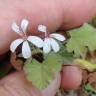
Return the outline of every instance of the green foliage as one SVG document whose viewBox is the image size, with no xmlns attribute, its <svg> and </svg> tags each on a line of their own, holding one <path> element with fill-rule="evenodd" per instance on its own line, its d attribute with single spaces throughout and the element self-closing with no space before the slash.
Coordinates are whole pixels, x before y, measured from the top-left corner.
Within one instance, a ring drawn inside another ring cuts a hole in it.
<svg viewBox="0 0 96 96">
<path fill-rule="evenodd" d="M 7 73 L 3 71 L 0 71 L 0 78 L 4 77 Z"/>
<path fill-rule="evenodd" d="M 92 51 L 96 50 L 96 29 L 89 24 L 85 23 L 82 27 L 76 29 L 72 29 L 74 30 L 69 31 L 69 33 L 71 37 L 67 43 L 66 47 L 67 45 L 67 50 L 70 52 L 74 52 L 75 56 L 77 57 L 81 56 L 84 57 L 85 56 L 87 51 L 90 50 L 88 51 Z"/>
<path fill-rule="evenodd" d="M 85 87 L 85 91 L 91 94 L 91 96 L 93 96 L 92 94 L 94 93 L 94 95 L 95 96 L 96 96 L 96 90 L 93 88 L 94 87 L 89 84 L 86 84 Z"/>
<path fill-rule="evenodd" d="M 61 47 L 61 48 L 59 52 L 57 53 L 61 56 L 63 63 L 64 64 L 72 64 L 73 60 L 75 59 L 72 52 L 71 53 L 67 51 L 66 47 L 64 45 L 62 46 Z"/>
<path fill-rule="evenodd" d="M 24 67 L 25 72 L 27 76 L 27 79 L 39 89 L 43 89 L 47 87 L 50 82 L 54 79 L 57 73 L 61 70 L 61 64 L 62 66 L 61 62 L 61 58 L 56 54 L 52 53 L 50 53 L 42 63 L 41 63 L 34 59 L 31 60 L 31 62 L 27 62 Z"/>
</svg>

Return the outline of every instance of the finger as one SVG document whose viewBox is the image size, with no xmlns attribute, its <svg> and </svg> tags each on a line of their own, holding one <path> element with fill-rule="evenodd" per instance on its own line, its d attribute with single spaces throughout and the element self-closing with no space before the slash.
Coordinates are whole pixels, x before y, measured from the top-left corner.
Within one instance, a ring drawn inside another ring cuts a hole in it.
<svg viewBox="0 0 96 96">
<path fill-rule="evenodd" d="M 31 96 L 35 95 L 38 96 L 42 96 L 39 90 L 38 90 L 32 85 L 28 82 L 27 81 L 25 78 L 25 76 L 23 72 L 17 72 L 15 73 L 14 73 L 6 77 L 1 80 L 0 85 L 6 90 L 4 91 L 3 91 L 2 96 Z M 3 95 L 3 94 L 7 93 L 6 92 L 10 94 L 6 95 Z M 1 90 L 0 93 L 1 95 Z"/>
<path fill-rule="evenodd" d="M 49 31 L 51 31 L 53 32 L 60 28 L 65 29 L 72 28 L 76 26 L 78 26 L 84 22 L 88 20 L 92 17 L 93 17 L 96 12 L 96 0 L 70 0 L 70 2 L 67 0 L 41 0 L 43 1 L 39 0 L 19 0 L 15 1 L 11 0 L 4 0 L 0 1 L 0 13 L 1 11 L 0 20 L 0 54 L 2 54 L 9 50 L 9 46 L 12 40 L 13 40 L 19 36 L 17 35 L 12 31 L 11 26 L 12 22 L 15 21 L 18 23 L 24 18 L 28 19 L 30 22 L 28 30 L 29 33 L 35 33 L 37 32 L 37 28 L 38 24 L 43 24 L 47 26 Z M 11 2 L 13 4 L 10 6 Z"/>
<path fill-rule="evenodd" d="M 4 96 L 9 96 L 11 95 L 14 96 L 12 95 L 17 96 L 34 96 L 32 95 L 37 96 L 54 96 L 56 93 L 60 85 L 60 73 L 56 78 L 56 79 L 51 82 L 51 84 L 45 89 L 41 91 L 43 92 L 41 92 L 38 90 L 30 83 L 25 79 L 25 76 L 23 72 L 18 72 L 14 73 L 2 79 L 0 83 L 3 88 L 4 86 L 3 91 L 3 93 L 2 90 L 0 91 L 0 95 L 2 93 L 2 94 L 6 94 L 9 93 L 9 95 L 1 95 Z M 5 87 L 5 92 L 4 90 Z"/>
<path fill-rule="evenodd" d="M 75 1 L 71 0 L 70 1 L 70 2 L 67 0 L 62 0 L 64 5 L 63 4 L 64 8 L 63 7 L 64 11 L 64 15 L 62 29 L 66 29 L 73 28 L 79 26 L 85 22 L 89 21 L 90 20 L 95 16 L 96 16 L 96 0 L 73 0 Z"/>
<path fill-rule="evenodd" d="M 76 89 L 81 85 L 82 81 L 82 71 L 80 70 L 81 69 L 75 66 L 65 66 L 62 68 L 61 77 L 62 77 L 61 80 L 61 87 L 66 90 Z"/>
</svg>

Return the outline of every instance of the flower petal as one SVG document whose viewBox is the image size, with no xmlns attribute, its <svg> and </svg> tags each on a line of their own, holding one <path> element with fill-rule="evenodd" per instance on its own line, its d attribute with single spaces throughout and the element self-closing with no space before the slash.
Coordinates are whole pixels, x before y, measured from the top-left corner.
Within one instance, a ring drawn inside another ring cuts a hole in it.
<svg viewBox="0 0 96 96">
<path fill-rule="evenodd" d="M 15 52 L 16 48 L 25 40 L 21 39 L 16 39 L 16 40 L 12 42 L 10 46 L 10 50 L 13 52 Z"/>
<path fill-rule="evenodd" d="M 50 40 L 49 38 L 45 38 L 43 48 L 43 52 L 47 54 L 48 53 L 51 51 Z"/>
<path fill-rule="evenodd" d="M 64 41 L 65 39 L 66 38 L 62 35 L 57 33 L 54 33 L 50 35 L 52 37 L 60 41 Z"/>
<path fill-rule="evenodd" d="M 38 28 L 39 31 L 43 32 L 47 32 L 47 30 L 46 26 L 42 25 L 39 25 Z"/>
<path fill-rule="evenodd" d="M 27 40 L 32 43 L 36 46 L 40 48 L 43 47 L 43 42 L 44 44 L 43 40 L 39 37 L 35 36 L 28 36 L 28 39 Z"/>
<path fill-rule="evenodd" d="M 20 34 L 20 30 L 18 25 L 14 22 L 12 24 L 12 30 L 17 33 Z"/>
<path fill-rule="evenodd" d="M 21 27 L 24 33 L 25 32 L 26 32 L 29 22 L 28 20 L 24 19 L 23 19 L 21 23 Z"/>
<path fill-rule="evenodd" d="M 25 59 L 26 57 L 26 59 L 31 57 L 31 51 L 30 47 L 28 43 L 28 41 L 24 41 L 22 47 L 22 54 Z"/>
<path fill-rule="evenodd" d="M 55 40 L 51 38 L 50 41 L 51 46 L 54 51 L 54 52 L 58 52 L 60 50 L 60 46 L 59 45 Z"/>
</svg>

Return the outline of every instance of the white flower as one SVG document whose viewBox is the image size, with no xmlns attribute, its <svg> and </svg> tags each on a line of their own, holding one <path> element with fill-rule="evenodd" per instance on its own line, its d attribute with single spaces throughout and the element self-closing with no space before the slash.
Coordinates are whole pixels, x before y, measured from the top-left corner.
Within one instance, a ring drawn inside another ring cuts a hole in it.
<svg viewBox="0 0 96 96">
<path fill-rule="evenodd" d="M 27 21 L 29 20 L 23 19 L 19 27 L 15 22 L 12 24 L 12 30 L 21 36 L 22 38 L 17 39 L 12 42 L 10 46 L 10 50 L 13 52 L 15 52 L 16 48 L 21 44 L 22 44 L 22 54 L 24 58 L 29 58 L 31 55 L 32 54 L 31 51 L 29 44 L 29 42 L 30 42 L 35 45 L 35 46 L 40 48 L 43 47 L 43 41 L 40 37 L 34 36 L 27 36 L 26 33 L 29 22 Z"/>
<path fill-rule="evenodd" d="M 65 39 L 65 37 L 64 36 L 57 33 L 55 33 L 49 34 L 47 31 L 47 30 L 46 26 L 42 25 L 40 25 L 39 24 L 38 29 L 40 32 L 44 32 L 45 33 L 45 37 L 44 41 L 43 50 L 44 53 L 49 53 L 51 50 L 52 48 L 54 52 L 58 52 L 60 49 L 60 47 L 58 43 L 55 39 L 59 40 L 60 41 L 64 41 Z"/>
</svg>

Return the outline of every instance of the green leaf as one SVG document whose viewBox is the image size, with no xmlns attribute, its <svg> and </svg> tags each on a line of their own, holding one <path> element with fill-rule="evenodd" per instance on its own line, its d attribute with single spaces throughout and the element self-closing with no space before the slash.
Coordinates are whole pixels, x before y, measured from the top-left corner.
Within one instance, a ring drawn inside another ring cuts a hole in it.
<svg viewBox="0 0 96 96">
<path fill-rule="evenodd" d="M 85 56 L 87 51 L 89 50 L 92 51 L 96 50 L 96 29 L 89 24 L 85 23 L 82 27 L 75 29 L 74 29 L 70 31 L 69 32 L 69 33 L 71 37 L 67 43 L 66 46 L 67 46 L 67 50 L 70 52 L 74 52 L 75 56 L 79 57 L 80 56 L 84 57 Z"/>
<path fill-rule="evenodd" d="M 5 72 L 0 71 L 0 78 L 4 77 L 7 73 Z"/>
<path fill-rule="evenodd" d="M 39 89 L 43 89 L 47 87 L 51 81 L 55 78 L 56 74 L 58 74 L 58 73 L 61 69 L 61 58 L 57 55 L 53 53 L 50 53 L 43 62 L 44 63 L 41 63 L 34 59 L 30 61 L 32 62 L 25 64 L 24 69 L 25 72 L 27 76 L 27 79 Z"/>
<path fill-rule="evenodd" d="M 86 83 L 85 90 L 88 91 L 96 93 L 96 90 L 91 86 L 93 85 L 87 84 Z"/>
<path fill-rule="evenodd" d="M 63 64 L 72 64 L 72 63 L 74 60 L 75 59 L 72 52 L 68 52 L 65 46 L 63 45 L 62 44 L 60 51 L 58 53 L 62 58 Z"/>
</svg>

